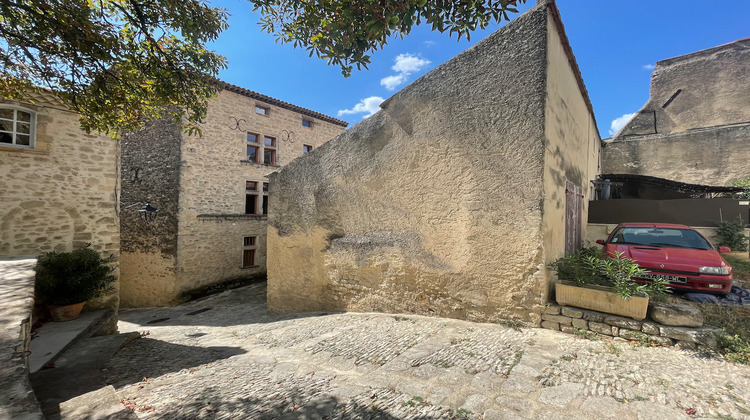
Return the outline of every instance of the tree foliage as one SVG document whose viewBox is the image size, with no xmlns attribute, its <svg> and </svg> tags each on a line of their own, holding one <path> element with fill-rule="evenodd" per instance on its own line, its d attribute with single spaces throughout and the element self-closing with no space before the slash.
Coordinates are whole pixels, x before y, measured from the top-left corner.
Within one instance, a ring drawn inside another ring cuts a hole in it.
<svg viewBox="0 0 750 420">
<path fill-rule="evenodd" d="M 227 27 L 225 10 L 211 7 L 202 0 L 1 0 L 0 8 L 0 98 L 23 99 L 31 89 L 51 91 L 70 104 L 70 108 L 79 113 L 83 130 L 110 132 L 139 127 L 145 120 L 158 117 L 165 111 L 192 132 L 205 114 L 208 100 L 222 87 L 216 76 L 226 65 L 223 57 L 206 49 L 204 44 L 215 39 Z M 282 42 L 290 42 L 342 69 L 343 74 L 349 76 L 354 67 L 366 68 L 372 52 L 383 47 L 391 37 L 408 35 L 415 24 L 426 23 L 437 31 L 469 37 L 471 32 L 494 21 L 509 20 L 508 14 L 517 12 L 516 5 L 527 0 L 250 0 L 261 14 L 261 27 Z"/>
<path fill-rule="evenodd" d="M 80 113 L 82 129 L 107 132 L 138 127 L 144 119 L 158 117 L 166 107 L 177 121 L 187 114 L 188 126 L 193 126 L 205 112 L 208 99 L 220 88 L 213 77 L 225 66 L 225 58 L 205 49 L 205 43 L 216 38 L 226 26 L 226 14 L 224 10 L 207 6 L 201 0 L 3 0 L 0 4 L 0 59 L 2 66 L 0 77 L 0 96 L 11 99 L 23 99 L 30 90 L 47 89 L 68 102 L 72 109 Z"/>
<path fill-rule="evenodd" d="M 431 25 L 433 30 L 457 35 L 459 39 L 463 36 L 470 37 L 471 31 L 484 28 L 493 21 L 509 20 L 508 13 L 517 13 L 517 4 L 526 0 L 356 0 L 252 0 L 256 10 L 263 15 L 261 23 L 264 30 L 276 35 L 278 41 L 286 43 L 291 42 L 296 47 L 306 48 L 311 56 L 315 55 L 326 60 L 332 65 L 340 66 L 344 75 L 349 76 L 355 65 L 359 69 L 366 68 L 370 61 L 369 53 L 382 48 L 392 35 L 402 37 L 409 34 L 414 26 L 423 23 Z"/>
</svg>

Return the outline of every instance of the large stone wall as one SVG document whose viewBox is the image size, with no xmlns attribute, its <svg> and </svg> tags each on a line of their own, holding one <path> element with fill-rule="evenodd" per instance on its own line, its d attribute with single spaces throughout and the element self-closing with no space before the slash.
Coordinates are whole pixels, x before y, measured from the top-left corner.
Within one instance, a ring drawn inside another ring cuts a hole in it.
<svg viewBox="0 0 750 420">
<path fill-rule="evenodd" d="M 177 268 L 179 273 L 178 292 L 182 293 L 211 284 L 241 278 L 263 277 L 266 271 L 266 243 L 267 215 L 245 216 L 245 181 L 258 181 L 258 189 L 262 191 L 262 184 L 268 181 L 268 175 L 302 155 L 304 143 L 315 149 L 344 130 L 344 126 L 240 94 L 226 90 L 211 101 L 206 121 L 202 126 L 203 137 L 184 137 L 182 144 L 183 163 L 180 168 L 181 187 L 179 220 L 178 261 Z M 247 132 L 258 134 L 261 142 L 264 136 L 276 138 L 276 165 L 247 162 Z M 242 268 L 243 237 L 256 236 L 255 266 Z M 267 116 L 255 112 L 255 105 L 268 108 Z M 313 122 L 311 127 L 302 126 L 303 119 Z"/>
<path fill-rule="evenodd" d="M 268 182 L 267 175 L 303 154 L 303 145 L 318 147 L 344 130 L 345 124 L 237 87 L 231 86 L 210 101 L 207 115 L 201 126 L 201 136 L 191 136 L 181 133 L 178 126 L 168 121 L 154 121 L 143 130 L 123 136 L 123 196 L 130 201 L 149 201 L 160 210 L 156 223 L 146 225 L 139 221 L 134 210 L 129 216 L 123 210 L 123 306 L 158 306 L 175 304 L 190 292 L 216 283 L 264 276 L 266 271 L 266 237 L 267 215 L 245 215 L 245 181 L 257 181 L 261 198 L 263 182 Z M 249 162 L 246 154 L 247 132 L 276 138 L 276 161 L 274 165 Z M 244 237 L 255 236 L 255 265 L 243 268 Z M 268 109 L 267 116 L 255 112 L 256 105 Z M 302 125 L 303 119 L 312 123 L 310 128 Z"/>
<path fill-rule="evenodd" d="M 270 224 L 268 234 L 268 308 L 275 312 L 330 310 L 405 312 L 478 320 L 509 318 L 531 319 L 545 303 L 546 283 L 540 227 L 542 222 L 545 101 L 546 92 L 547 6 L 542 4 L 488 38 L 408 86 L 383 104 L 382 110 L 309 155 L 294 162 L 272 177 Z"/>
<path fill-rule="evenodd" d="M 20 106 L 36 113 L 36 140 L 33 149 L 0 144 L 0 247 L 0 255 L 9 257 L 39 254 L 50 251 L 69 251 L 90 245 L 117 265 L 120 252 L 119 221 L 117 216 L 115 195 L 118 184 L 117 164 L 119 148 L 115 140 L 104 135 L 88 134 L 81 131 L 78 115 L 67 110 L 63 104 L 49 94 L 30 94 L 28 102 L 1 101 L 2 103 Z M 117 292 L 88 303 L 87 309 L 104 308 L 116 309 L 119 301 Z"/>
<path fill-rule="evenodd" d="M 658 62 L 651 79 L 651 92 L 649 101 L 603 149 L 602 173 L 622 173 L 648 175 L 687 183 L 722 185 L 734 180 L 750 177 L 750 158 L 748 144 L 750 135 L 750 38 Z"/>
</svg>

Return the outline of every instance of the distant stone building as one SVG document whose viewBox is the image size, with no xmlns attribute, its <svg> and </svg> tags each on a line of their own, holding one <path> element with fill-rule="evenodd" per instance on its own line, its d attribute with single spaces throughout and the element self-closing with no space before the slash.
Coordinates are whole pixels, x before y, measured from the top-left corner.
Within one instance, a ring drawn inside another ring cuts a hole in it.
<svg viewBox="0 0 750 420">
<path fill-rule="evenodd" d="M 648 175 L 685 183 L 721 186 L 735 180 L 750 177 L 750 38 L 661 61 L 656 64 L 651 81 L 651 96 L 646 105 L 603 147 L 603 173 Z"/>
<path fill-rule="evenodd" d="M 268 302 L 271 312 L 330 310 L 406 312 L 484 321 L 513 318 L 537 322 L 548 299 L 552 276 L 545 267 L 548 262 L 580 247 L 591 193 L 590 182 L 598 173 L 600 140 L 590 102 L 555 5 L 544 1 L 481 42 L 417 80 L 383 103 L 380 111 L 272 176 L 268 238 Z"/>
<path fill-rule="evenodd" d="M 342 132 L 347 124 L 334 118 L 232 85 L 228 85 L 209 104 L 207 116 L 201 126 L 202 136 L 187 136 L 174 122 L 162 120 L 150 122 L 144 129 L 122 135 L 122 188 L 123 202 L 147 200 L 159 210 L 157 219 L 149 225 L 141 223 L 136 214 L 122 214 L 121 294 L 123 307 L 174 305 L 199 290 L 220 283 L 266 276 L 266 237 L 268 206 L 268 175 Z"/>
<path fill-rule="evenodd" d="M 30 93 L 24 102 L 0 99 L 0 206 L 0 257 L 34 256 L 47 251 L 70 251 L 88 245 L 116 264 L 119 257 L 119 222 L 117 213 L 118 161 L 119 148 L 116 140 L 104 135 L 84 133 L 80 128 L 79 116 L 51 93 Z M 106 308 L 116 310 L 119 304 L 117 293 L 112 293 L 87 304 L 87 309 Z"/>
</svg>

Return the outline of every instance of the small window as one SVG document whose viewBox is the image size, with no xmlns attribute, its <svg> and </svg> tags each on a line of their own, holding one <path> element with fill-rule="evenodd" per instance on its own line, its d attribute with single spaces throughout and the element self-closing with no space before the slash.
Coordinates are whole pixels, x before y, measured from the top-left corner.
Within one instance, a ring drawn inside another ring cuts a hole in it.
<svg viewBox="0 0 750 420">
<path fill-rule="evenodd" d="M 244 237 L 244 246 L 247 247 L 251 246 L 255 246 L 255 242 L 256 238 L 255 236 L 250 236 L 248 237 Z"/>
<path fill-rule="evenodd" d="M 247 142 L 257 144 L 258 142 L 258 135 L 253 133 L 247 133 Z"/>
<path fill-rule="evenodd" d="M 303 144 L 303 153 L 308 153 L 312 151 L 314 146 L 310 145 Z"/>
<path fill-rule="evenodd" d="M 35 114 L 32 112 L 14 108 L 0 107 L 0 144 L 10 144 L 18 146 L 33 147 L 34 140 L 35 120 Z"/>
<path fill-rule="evenodd" d="M 255 265 L 255 249 L 244 249 L 243 252 L 243 267 L 251 267 Z"/>
<path fill-rule="evenodd" d="M 264 145 L 266 146 L 275 147 L 276 145 L 276 139 L 272 137 L 268 136 L 264 136 Z"/>
<path fill-rule="evenodd" d="M 269 108 L 257 105 L 256 104 L 255 109 L 256 114 L 268 116 L 266 115 L 269 115 Z"/>
<path fill-rule="evenodd" d="M 269 190 L 269 183 L 264 182 L 263 185 L 263 192 L 267 193 Z"/>
<path fill-rule="evenodd" d="M 263 193 L 261 207 L 263 216 L 268 214 L 268 203 L 269 197 L 268 199 L 269 183 L 264 182 L 263 185 Z"/>
<path fill-rule="evenodd" d="M 253 181 L 246 181 L 246 190 L 253 191 L 257 191 L 257 182 Z"/>
<path fill-rule="evenodd" d="M 303 119 L 302 122 L 302 126 L 305 127 L 312 128 L 313 124 L 314 123 L 310 120 Z"/>
</svg>

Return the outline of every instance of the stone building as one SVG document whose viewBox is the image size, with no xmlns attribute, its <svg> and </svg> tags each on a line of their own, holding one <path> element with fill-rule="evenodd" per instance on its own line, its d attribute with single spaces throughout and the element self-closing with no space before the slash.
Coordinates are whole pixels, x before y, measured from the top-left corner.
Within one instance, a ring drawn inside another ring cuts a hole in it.
<svg viewBox="0 0 750 420">
<path fill-rule="evenodd" d="M 720 186 L 735 180 L 750 177 L 750 88 L 750 37 L 724 45 L 660 61 L 656 65 L 651 80 L 650 99 L 644 106 L 603 148 L 602 169 L 603 173 L 648 175 L 686 183 Z"/>
<path fill-rule="evenodd" d="M 136 214 L 122 214 L 121 296 L 123 307 L 172 305 L 212 285 L 266 276 L 266 237 L 268 206 L 268 175 L 342 132 L 348 123 L 234 85 L 226 85 L 225 89 L 210 101 L 206 118 L 201 127 L 203 136 L 187 136 L 174 122 L 163 120 L 153 121 L 140 131 L 124 134 L 122 140 L 122 193 L 124 202 L 146 200 L 160 211 L 155 221 L 148 225 L 138 222 Z"/>
<path fill-rule="evenodd" d="M 69 251 L 89 245 L 116 264 L 119 257 L 119 222 L 117 213 L 118 159 L 119 148 L 116 140 L 104 135 L 83 133 L 80 128 L 79 117 L 57 98 L 50 93 L 30 93 L 25 101 L 0 100 L 0 208 L 0 257 L 34 256 L 47 251 Z M 117 292 L 87 303 L 87 309 L 106 308 L 116 310 L 118 303 Z"/>
<path fill-rule="evenodd" d="M 403 312 L 485 321 L 513 318 L 538 322 L 552 285 L 546 263 L 581 245 L 591 190 L 589 184 L 598 172 L 600 140 L 590 102 L 555 5 L 544 3 L 536 6 L 478 44 L 425 75 L 384 102 L 381 110 L 311 153 L 296 160 L 271 177 L 268 241 L 268 302 L 271 312 L 329 310 Z"/>
</svg>

